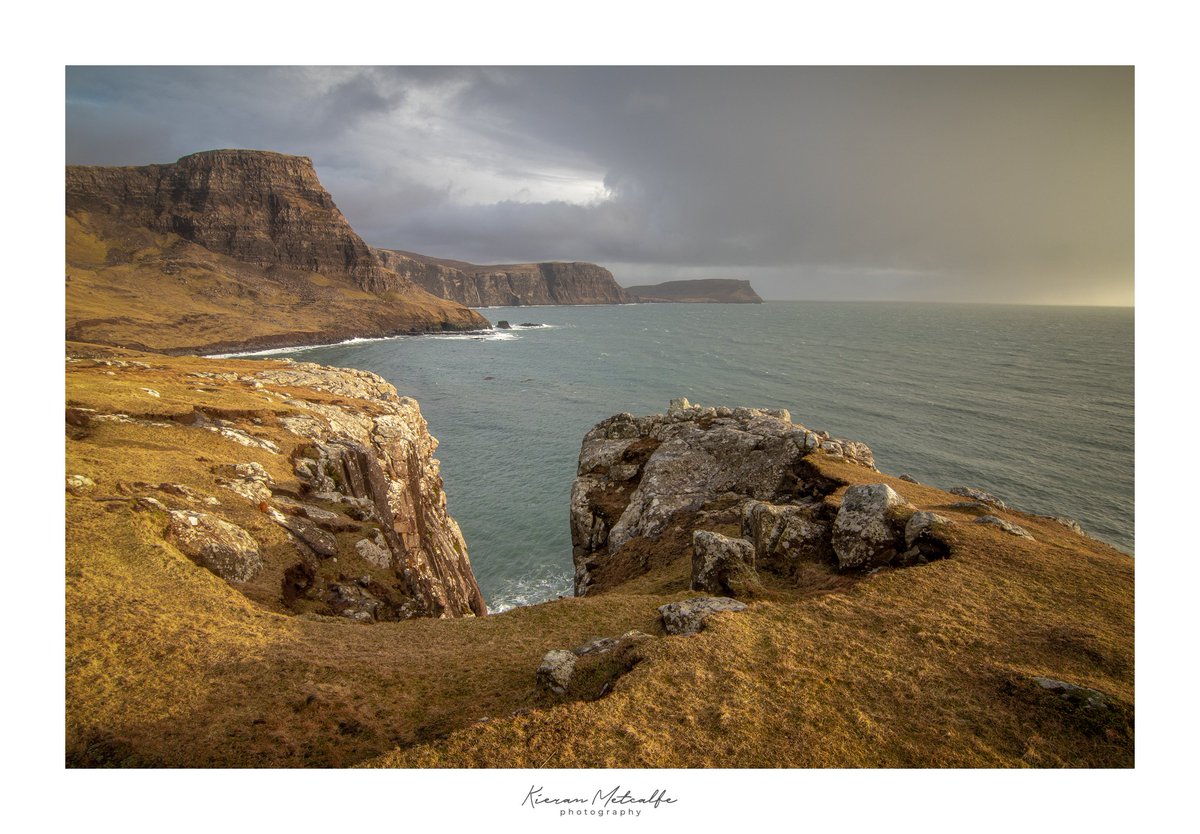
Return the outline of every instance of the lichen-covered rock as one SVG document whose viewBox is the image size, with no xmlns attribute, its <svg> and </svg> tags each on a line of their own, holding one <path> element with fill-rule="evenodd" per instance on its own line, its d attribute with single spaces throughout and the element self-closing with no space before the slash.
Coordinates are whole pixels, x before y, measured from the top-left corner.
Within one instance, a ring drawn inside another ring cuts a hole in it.
<svg viewBox="0 0 1200 834">
<path fill-rule="evenodd" d="M 170 520 L 166 535 L 185 555 L 229 582 L 244 582 L 254 577 L 264 565 L 257 542 L 242 528 L 207 513 L 182 510 L 169 511 Z"/>
<path fill-rule="evenodd" d="M 660 606 L 658 610 L 661 616 L 664 628 L 669 635 L 684 635 L 697 633 L 703 628 L 707 619 L 714 614 L 725 612 L 743 612 L 747 607 L 745 603 L 726 597 L 698 597 Z"/>
<path fill-rule="evenodd" d="M 884 483 L 853 485 L 846 490 L 833 526 L 832 545 L 840 568 L 860 568 L 886 564 L 903 549 L 903 522 L 898 522 L 898 515 L 907 505 L 902 497 Z"/>
<path fill-rule="evenodd" d="M 271 507 L 268 511 L 269 517 L 287 530 L 315 554 L 321 558 L 329 558 L 337 556 L 338 550 L 337 540 L 334 535 L 315 524 L 299 517 L 285 515 Z"/>
<path fill-rule="evenodd" d="M 566 650 L 553 650 L 546 653 L 536 672 L 536 679 L 539 685 L 556 694 L 565 694 L 570 684 L 576 663 L 577 657 L 573 652 Z"/>
<path fill-rule="evenodd" d="M 953 494 L 969 498 L 982 503 L 988 504 L 1002 510 L 1008 509 L 1008 505 L 996 496 L 983 490 L 975 488 L 963 486 L 956 486 L 947 491 Z"/>
<path fill-rule="evenodd" d="M 951 523 L 948 519 L 938 514 L 928 511 L 917 511 L 912 514 L 905 527 L 904 534 L 904 539 L 906 547 L 913 547 L 924 537 L 931 537 L 936 536 L 939 529 Z"/>
<path fill-rule="evenodd" d="M 753 590 L 759 583 L 754 567 L 754 545 L 744 539 L 734 539 L 712 531 L 696 530 L 693 534 L 693 547 L 691 589 L 721 595 L 738 596 Z"/>
<path fill-rule="evenodd" d="M 980 524 L 984 524 L 996 527 L 1003 531 L 1012 535 L 1032 540 L 1034 537 L 1026 530 L 1020 526 L 993 515 L 985 515 L 974 519 L 974 523 Z"/>
<path fill-rule="evenodd" d="M 875 465 L 870 449 L 861 443 L 836 439 L 791 422 L 787 410 L 696 406 L 678 397 L 667 413 L 640 417 L 620 413 L 596 425 L 585 437 L 581 448 L 579 472 L 571 495 L 571 526 L 577 595 L 585 594 L 595 585 L 597 572 L 619 555 L 622 548 L 635 539 L 657 539 L 673 524 L 717 502 L 744 499 L 781 503 L 793 503 L 799 495 L 816 490 L 799 472 L 803 458 L 816 452 L 832 453 L 873 470 Z"/>
<path fill-rule="evenodd" d="M 822 507 L 818 504 L 798 504 L 779 505 L 753 500 L 743 504 L 741 520 L 743 537 L 753 542 L 755 551 L 754 563 L 756 568 L 783 575 L 793 574 L 800 562 L 828 562 L 832 556 L 830 536 L 830 522 L 821 517 Z"/>
<path fill-rule="evenodd" d="M 901 556 L 897 563 L 904 565 L 927 562 L 948 557 L 951 553 L 951 548 L 945 534 L 952 523 L 944 517 L 930 511 L 916 511 L 909 519 L 904 529 L 904 542 L 907 549 Z"/>
</svg>

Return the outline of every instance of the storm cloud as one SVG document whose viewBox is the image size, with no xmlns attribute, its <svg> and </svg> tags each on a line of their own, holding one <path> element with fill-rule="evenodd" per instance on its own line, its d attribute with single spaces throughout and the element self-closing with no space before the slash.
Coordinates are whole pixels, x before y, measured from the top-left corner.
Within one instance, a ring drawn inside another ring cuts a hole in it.
<svg viewBox="0 0 1200 834">
<path fill-rule="evenodd" d="M 1131 304 L 1133 297 L 1133 69 L 1118 67 L 869 67 L 552 67 L 514 68 L 70 67 L 66 75 L 67 163 L 129 165 L 171 161 L 194 151 L 223 147 L 261 148 L 311 156 L 320 177 L 354 227 L 372 244 L 485 263 L 538 260 L 588 260 L 607 265 L 624 285 L 685 277 L 746 277 L 767 298 L 905 298 L 1017 302 Z"/>
</svg>

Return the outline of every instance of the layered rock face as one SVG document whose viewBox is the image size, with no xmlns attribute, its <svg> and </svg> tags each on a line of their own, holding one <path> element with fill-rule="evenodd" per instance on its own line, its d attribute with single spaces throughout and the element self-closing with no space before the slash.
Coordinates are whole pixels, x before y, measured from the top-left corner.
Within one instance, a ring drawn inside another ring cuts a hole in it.
<svg viewBox="0 0 1200 834">
<path fill-rule="evenodd" d="M 818 450 L 874 470 L 874 457 L 866 444 L 834 438 L 792 422 L 786 410 L 703 408 L 678 399 L 667 413 L 640 417 L 621 413 L 598 424 L 585 436 L 571 498 L 571 523 L 576 595 L 611 587 L 654 566 L 655 553 L 671 546 L 662 542 L 675 538 L 675 547 L 697 548 L 698 558 L 705 560 L 714 548 L 709 537 L 694 546 L 693 533 L 708 524 L 733 525 L 748 541 L 757 561 L 785 572 L 794 569 L 796 560 L 830 556 L 833 508 L 823 500 L 837 487 L 807 466 L 804 458 Z M 726 559 L 719 567 L 698 563 L 696 576 L 739 574 Z"/>
<path fill-rule="evenodd" d="M 653 302 L 709 303 L 762 303 L 762 299 L 753 289 L 748 280 L 728 279 L 698 279 L 670 281 L 654 285 L 638 285 L 627 287 L 626 291 L 640 301 Z"/>
<path fill-rule="evenodd" d="M 630 303 L 634 299 L 618 285 L 608 270 L 594 264 L 578 262 L 554 262 L 482 266 L 459 261 L 440 260 L 397 250 L 376 250 L 383 263 L 434 295 L 472 307 Z"/>
<path fill-rule="evenodd" d="M 223 150 L 192 154 L 172 164 L 120 168 L 69 166 L 66 170 L 67 338 L 165 352 L 210 352 L 332 342 L 348 338 L 489 327 L 487 320 L 458 303 L 435 297 L 385 266 L 348 223 L 319 181 L 310 159 L 263 151 Z"/>
<path fill-rule="evenodd" d="M 98 211 L 120 215 L 135 225 L 177 235 L 211 250 L 262 267 L 280 266 L 328 275 L 348 275 L 364 290 L 375 293 L 411 290 L 412 284 L 384 267 L 346 220 L 320 182 L 309 158 L 262 151 L 240 150 L 215 150 L 189 155 L 172 164 L 124 168 L 68 166 L 66 174 L 67 210 Z"/>
<path fill-rule="evenodd" d="M 454 617 L 486 614 L 487 608 L 475 579 L 460 528 L 448 512 L 432 436 L 415 400 L 399 396 L 394 387 L 373 373 L 286 361 L 222 366 L 200 360 L 180 361 L 165 357 L 123 358 L 90 350 L 68 357 L 68 462 L 89 460 L 88 443 L 126 450 L 120 476 L 110 467 L 83 473 L 68 472 L 68 490 L 79 499 L 122 500 L 162 521 L 162 540 L 252 598 L 267 605 L 367 622 L 424 616 Z M 167 465 L 144 449 L 185 449 L 188 454 Z M 176 480 L 166 483 L 152 473 L 165 465 Z"/>
</svg>

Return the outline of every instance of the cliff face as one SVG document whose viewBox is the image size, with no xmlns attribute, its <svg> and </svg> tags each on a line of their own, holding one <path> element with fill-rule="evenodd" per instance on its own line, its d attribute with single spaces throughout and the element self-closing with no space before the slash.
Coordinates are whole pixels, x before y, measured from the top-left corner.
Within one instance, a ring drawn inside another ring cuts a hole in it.
<svg viewBox="0 0 1200 834">
<path fill-rule="evenodd" d="M 69 338 L 176 352 L 317 343 L 359 336 L 378 336 L 435 330 L 487 328 L 486 320 L 458 304 L 434 297 L 382 263 L 348 223 L 320 183 L 309 159 L 262 151 L 224 150 L 192 154 L 172 164 L 122 168 L 69 166 L 66 171 L 67 229 L 67 325 Z"/>
<path fill-rule="evenodd" d="M 67 166 L 66 187 L 68 211 L 104 212 L 122 217 L 134 225 L 176 235 L 211 250 L 260 267 L 278 266 L 328 275 L 348 274 L 361 289 L 374 293 L 412 289 L 412 284 L 382 266 L 346 220 L 320 182 L 309 158 L 262 151 L 218 150 L 187 155 L 173 164 L 126 168 Z"/>
<path fill-rule="evenodd" d="M 726 279 L 699 279 L 672 281 L 651 285 L 639 285 L 627 287 L 625 291 L 640 301 L 655 302 L 711 303 L 762 303 L 762 299 L 753 289 L 748 280 Z"/>
<path fill-rule="evenodd" d="M 377 250 L 381 260 L 388 266 L 436 296 L 456 301 L 470 307 L 503 306 L 630 303 L 633 299 L 615 281 L 610 271 L 594 264 L 577 262 L 555 262 L 482 266 L 459 261 L 440 260 L 397 250 Z"/>
<path fill-rule="evenodd" d="M 454 617 L 487 613 L 458 526 L 448 512 L 432 438 L 415 400 L 399 396 L 392 386 L 373 374 L 293 362 L 194 365 L 147 355 L 117 355 L 85 347 L 68 359 L 68 467 L 76 510 L 88 506 L 99 495 L 118 496 L 162 525 L 162 540 L 263 606 L 296 613 L 313 612 L 367 622 L 423 616 Z M 146 454 L 147 447 L 202 452 L 170 463 L 171 455 Z M 116 451 L 120 464 L 99 465 Z"/>
</svg>

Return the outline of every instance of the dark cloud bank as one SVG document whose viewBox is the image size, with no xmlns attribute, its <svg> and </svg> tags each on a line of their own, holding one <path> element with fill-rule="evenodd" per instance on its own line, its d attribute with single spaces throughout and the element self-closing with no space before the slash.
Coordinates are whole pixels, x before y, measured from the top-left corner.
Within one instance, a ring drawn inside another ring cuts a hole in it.
<svg viewBox="0 0 1200 834">
<path fill-rule="evenodd" d="M 101 68 L 76 67 L 67 71 L 67 162 L 75 164 L 146 164 L 216 147 L 262 148 L 307 155 L 351 223 L 373 244 L 483 262 L 566 259 L 595 261 L 609 266 L 625 284 L 689 277 L 749 277 L 765 298 L 924 298 L 1023 302 L 1131 304 L 1133 293 L 1133 70 L 1129 68 Z"/>
</svg>

